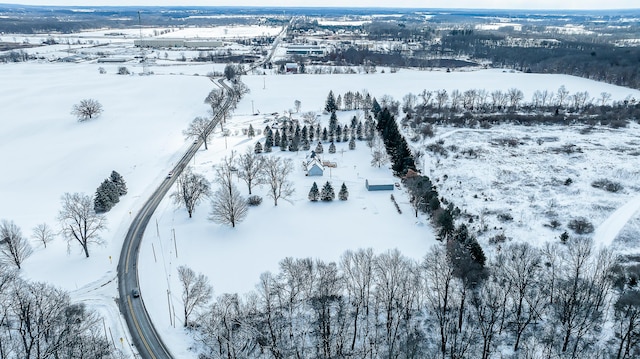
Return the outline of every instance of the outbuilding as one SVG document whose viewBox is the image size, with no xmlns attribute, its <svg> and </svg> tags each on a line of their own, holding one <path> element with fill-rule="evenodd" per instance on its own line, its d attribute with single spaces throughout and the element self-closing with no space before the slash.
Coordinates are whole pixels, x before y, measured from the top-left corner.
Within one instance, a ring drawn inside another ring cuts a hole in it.
<svg viewBox="0 0 640 359">
<path fill-rule="evenodd" d="M 368 191 L 379 191 L 394 190 L 394 185 L 393 181 L 386 179 L 366 179 L 365 181 L 365 185 Z"/>
</svg>

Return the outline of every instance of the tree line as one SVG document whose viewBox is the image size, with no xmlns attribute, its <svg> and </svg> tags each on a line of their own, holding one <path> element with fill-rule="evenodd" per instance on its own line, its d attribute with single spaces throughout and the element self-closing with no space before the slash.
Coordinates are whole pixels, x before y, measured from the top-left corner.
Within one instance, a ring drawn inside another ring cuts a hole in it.
<svg viewBox="0 0 640 359">
<path fill-rule="evenodd" d="M 554 243 L 538 248 L 525 243 L 510 244 L 504 247 L 482 267 L 477 262 L 461 260 L 451 246 L 435 245 L 420 262 L 406 258 L 396 250 L 375 255 L 371 248 L 345 252 L 337 263 L 318 260 L 285 258 L 276 273 L 263 273 L 255 289 L 246 295 L 222 294 L 212 304 L 199 306 L 201 315 L 191 323 L 202 358 L 450 358 L 496 358 L 508 350 L 521 358 L 632 358 L 640 355 L 637 338 L 640 321 L 640 298 L 637 286 L 639 269 L 619 265 L 611 252 L 605 249 L 596 250 L 589 239 L 575 238 L 564 244 Z"/>
</svg>

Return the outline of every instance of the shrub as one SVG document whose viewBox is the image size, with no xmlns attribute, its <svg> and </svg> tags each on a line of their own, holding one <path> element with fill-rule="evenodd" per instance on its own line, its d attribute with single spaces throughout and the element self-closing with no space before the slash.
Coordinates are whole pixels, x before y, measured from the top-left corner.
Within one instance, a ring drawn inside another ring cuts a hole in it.
<svg viewBox="0 0 640 359">
<path fill-rule="evenodd" d="M 500 233 L 490 238 L 489 241 L 490 244 L 498 244 L 506 242 L 507 238 L 504 233 Z"/>
<path fill-rule="evenodd" d="M 567 226 L 577 234 L 586 234 L 591 233 L 594 231 L 594 227 L 592 223 L 587 220 L 586 218 L 580 217 L 578 218 L 572 219 L 568 224 Z"/>
<path fill-rule="evenodd" d="M 606 190 L 606 191 L 615 193 L 620 191 L 624 188 L 623 187 L 620 183 L 611 181 L 607 179 L 602 179 L 595 181 L 591 184 L 593 188 L 598 188 Z"/>
<path fill-rule="evenodd" d="M 564 181 L 564 185 L 567 186 L 571 185 L 573 182 L 574 181 L 570 178 L 568 178 Z"/>
<path fill-rule="evenodd" d="M 511 221 L 513 220 L 513 216 L 511 214 L 507 213 L 502 213 L 497 215 L 498 219 L 502 222 L 506 222 Z"/>
<path fill-rule="evenodd" d="M 248 205 L 252 206 L 256 206 L 260 205 L 262 201 L 262 197 L 261 197 L 257 195 L 252 195 L 248 197 L 247 201 Z"/>
<path fill-rule="evenodd" d="M 121 75 L 129 75 L 130 73 L 129 69 L 126 67 L 122 66 L 118 68 L 118 72 L 117 73 Z"/>
<path fill-rule="evenodd" d="M 561 223 L 558 220 L 554 219 L 555 220 L 551 220 L 549 224 L 545 224 L 545 226 L 553 229 L 557 229 L 557 228 L 561 227 Z"/>
</svg>

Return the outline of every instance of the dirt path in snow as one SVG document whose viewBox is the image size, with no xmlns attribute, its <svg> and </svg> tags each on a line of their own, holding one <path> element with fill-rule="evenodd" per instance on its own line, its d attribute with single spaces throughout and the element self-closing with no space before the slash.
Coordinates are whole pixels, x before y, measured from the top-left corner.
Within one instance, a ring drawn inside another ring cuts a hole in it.
<svg viewBox="0 0 640 359">
<path fill-rule="evenodd" d="M 609 246 L 617 236 L 629 220 L 630 221 L 640 210 L 640 196 L 636 196 L 619 208 L 613 213 L 603 222 L 598 227 L 594 233 L 594 243 L 606 246 Z"/>
</svg>

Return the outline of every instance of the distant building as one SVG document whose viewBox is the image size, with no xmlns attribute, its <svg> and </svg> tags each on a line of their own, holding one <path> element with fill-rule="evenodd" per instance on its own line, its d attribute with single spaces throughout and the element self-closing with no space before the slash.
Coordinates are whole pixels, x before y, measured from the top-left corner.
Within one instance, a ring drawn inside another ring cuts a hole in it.
<svg viewBox="0 0 640 359">
<path fill-rule="evenodd" d="M 321 46 L 317 45 L 297 44 L 292 44 L 287 46 L 286 55 L 312 55 L 321 56 L 325 54 L 325 48 Z"/>
<path fill-rule="evenodd" d="M 124 63 L 130 60 L 126 58 L 111 58 L 103 57 L 105 58 L 100 58 L 96 61 L 99 63 Z"/>
<path fill-rule="evenodd" d="M 298 64 L 296 63 L 286 63 L 285 66 L 285 72 L 288 73 L 298 73 Z"/>
<path fill-rule="evenodd" d="M 218 40 L 204 39 L 189 39 L 167 38 L 152 38 L 148 39 L 142 39 L 134 40 L 134 45 L 137 47 L 164 48 L 178 47 L 193 48 L 211 48 L 222 47 L 224 44 L 224 42 Z"/>
<path fill-rule="evenodd" d="M 382 179 L 366 179 L 365 181 L 365 185 L 368 191 L 380 191 L 393 190 L 394 188 L 394 184 L 392 180 Z"/>
</svg>

